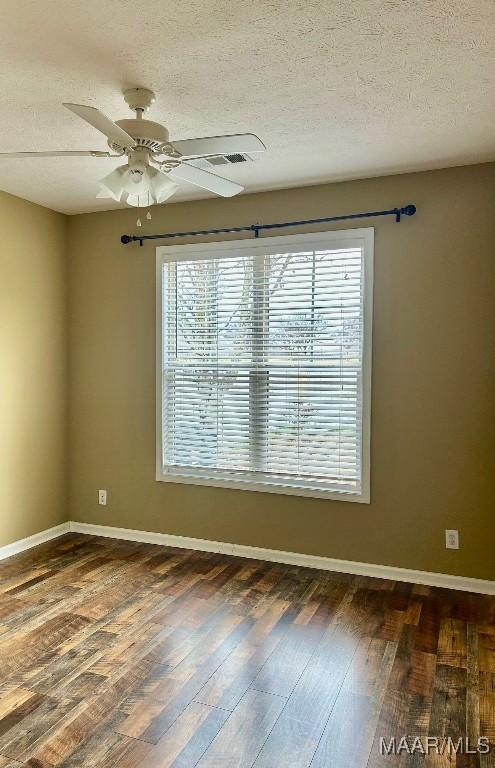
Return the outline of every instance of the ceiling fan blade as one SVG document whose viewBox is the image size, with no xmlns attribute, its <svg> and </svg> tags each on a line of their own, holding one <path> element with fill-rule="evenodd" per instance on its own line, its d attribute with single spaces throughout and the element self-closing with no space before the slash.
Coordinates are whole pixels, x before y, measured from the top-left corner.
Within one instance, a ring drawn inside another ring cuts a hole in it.
<svg viewBox="0 0 495 768">
<path fill-rule="evenodd" d="M 132 149 L 135 145 L 135 141 L 130 135 L 97 109 L 89 106 L 67 103 L 62 105 L 103 133 L 109 140 L 116 143 L 125 148 Z"/>
<path fill-rule="evenodd" d="M 172 178 L 180 181 L 183 180 L 201 188 L 208 190 L 224 197 L 231 197 L 242 191 L 244 187 L 230 180 L 200 169 L 186 163 L 182 163 L 173 169 L 167 174 Z"/>
<path fill-rule="evenodd" d="M 48 151 L 44 152 L 18 152 L 0 153 L 0 158 L 19 158 L 32 157 L 36 158 L 41 157 L 68 157 L 77 156 L 84 157 L 88 156 L 97 157 L 113 157 L 119 155 L 114 155 L 109 152 L 99 151 Z"/>
<path fill-rule="evenodd" d="M 192 157 L 216 155 L 224 155 L 242 153 L 260 152 L 265 151 L 266 147 L 260 139 L 253 134 L 248 133 L 246 134 L 230 135 L 211 137 L 189 139 L 172 142 L 174 148 L 180 152 L 183 157 Z"/>
</svg>

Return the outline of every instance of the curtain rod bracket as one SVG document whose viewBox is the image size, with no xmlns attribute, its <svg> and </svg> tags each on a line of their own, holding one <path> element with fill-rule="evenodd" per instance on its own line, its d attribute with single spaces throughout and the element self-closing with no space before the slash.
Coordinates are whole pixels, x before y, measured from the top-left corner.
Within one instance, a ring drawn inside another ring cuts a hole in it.
<svg viewBox="0 0 495 768">
<path fill-rule="evenodd" d="M 142 248 L 145 240 L 160 240 L 181 237 L 189 237 L 201 235 L 222 234 L 245 232 L 253 232 L 257 239 L 261 230 L 268 230 L 307 225 L 385 216 L 394 216 L 396 222 L 400 224 L 402 216 L 413 216 L 417 210 L 415 204 L 408 204 L 400 208 L 398 207 L 386 210 L 325 217 L 304 220 L 265 224 L 258 223 L 245 226 L 216 229 L 146 235 L 135 235 L 123 234 L 120 239 L 122 244 L 126 245 L 132 242 L 138 242 Z"/>
</svg>

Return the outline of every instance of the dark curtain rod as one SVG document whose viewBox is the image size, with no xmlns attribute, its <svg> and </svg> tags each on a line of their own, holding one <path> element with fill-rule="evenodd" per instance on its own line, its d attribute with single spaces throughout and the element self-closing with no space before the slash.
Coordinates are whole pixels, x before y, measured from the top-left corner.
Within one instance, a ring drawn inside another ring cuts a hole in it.
<svg viewBox="0 0 495 768">
<path fill-rule="evenodd" d="M 249 231 L 253 232 L 255 238 L 259 238 L 259 232 L 263 230 L 279 229 L 290 227 L 331 222 L 374 217 L 385 216 L 394 216 L 396 222 L 401 222 L 401 216 L 413 216 L 416 212 L 416 206 L 411 203 L 403 207 L 386 210 L 351 214 L 318 218 L 305 220 L 266 224 L 254 224 L 246 226 L 194 231 L 144 235 L 122 235 L 120 239 L 123 244 L 138 242 L 142 247 L 145 240 L 155 240 L 203 235 L 234 233 Z"/>
</svg>

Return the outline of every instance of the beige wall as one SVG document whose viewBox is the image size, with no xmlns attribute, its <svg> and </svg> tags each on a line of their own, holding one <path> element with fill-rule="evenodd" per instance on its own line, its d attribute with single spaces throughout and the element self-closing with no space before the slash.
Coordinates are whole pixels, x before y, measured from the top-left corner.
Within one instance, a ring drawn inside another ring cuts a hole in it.
<svg viewBox="0 0 495 768">
<path fill-rule="evenodd" d="M 66 225 L 66 217 L 15 197 L 0 192 L 0 546 L 56 525 L 67 519 L 67 400 Z"/>
<path fill-rule="evenodd" d="M 153 210 L 153 219 L 142 231 L 171 231 L 275 221 L 391 207 L 412 202 L 418 206 L 417 216 L 398 225 L 391 219 L 376 221 L 374 316 L 372 424 L 372 501 L 370 505 L 156 482 L 154 478 L 155 244 L 122 247 L 119 235 L 135 229 L 135 210 L 75 216 L 69 220 L 70 289 L 70 516 L 74 520 L 184 535 L 349 559 L 495 579 L 494 454 L 495 450 L 495 164 L 243 196 L 233 199 L 166 205 Z M 459 528 L 462 548 L 457 552 L 444 550 L 444 528 Z M 108 507 L 97 506 L 97 488 L 109 489 Z"/>
</svg>

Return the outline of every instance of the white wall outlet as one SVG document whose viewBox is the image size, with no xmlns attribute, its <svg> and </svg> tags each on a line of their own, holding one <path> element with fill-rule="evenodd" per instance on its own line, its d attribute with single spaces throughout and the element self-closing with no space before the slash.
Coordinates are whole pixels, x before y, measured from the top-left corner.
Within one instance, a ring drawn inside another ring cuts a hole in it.
<svg viewBox="0 0 495 768">
<path fill-rule="evenodd" d="M 107 503 L 107 490 L 99 490 L 98 493 L 98 501 L 99 505 L 106 505 Z"/>
<path fill-rule="evenodd" d="M 445 529 L 445 545 L 447 549 L 459 549 L 459 531 L 454 529 Z"/>
</svg>

